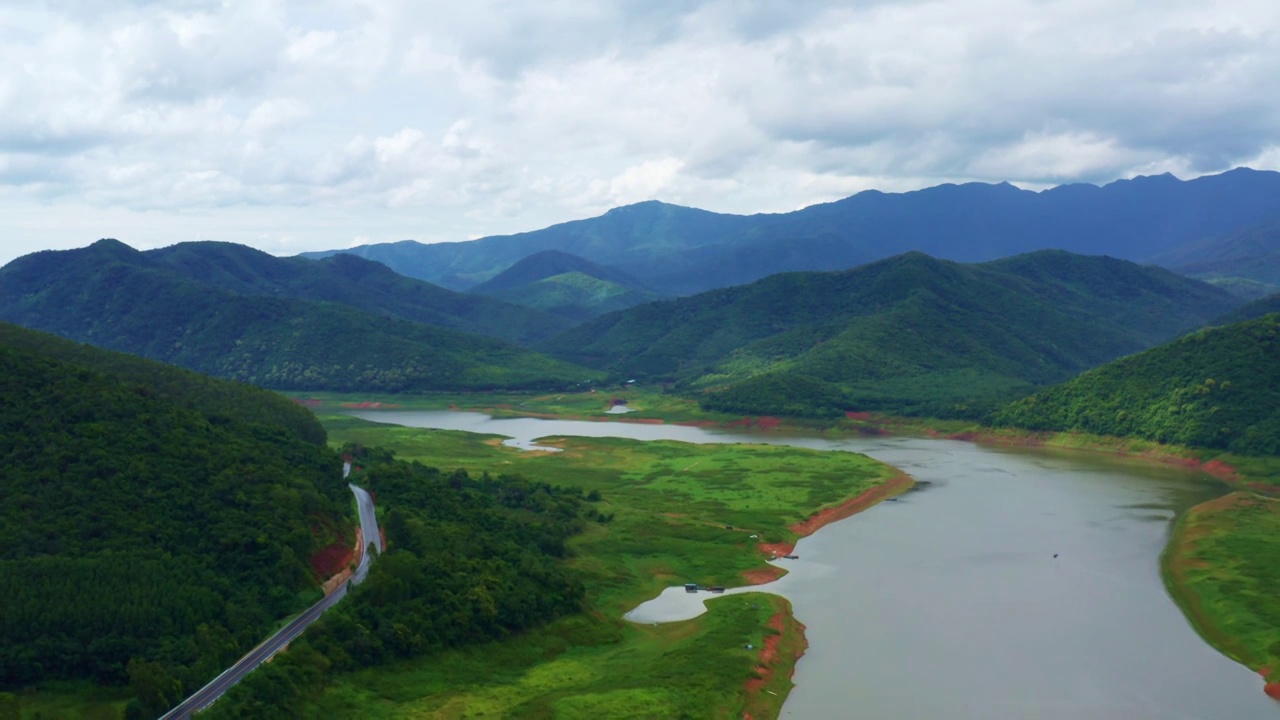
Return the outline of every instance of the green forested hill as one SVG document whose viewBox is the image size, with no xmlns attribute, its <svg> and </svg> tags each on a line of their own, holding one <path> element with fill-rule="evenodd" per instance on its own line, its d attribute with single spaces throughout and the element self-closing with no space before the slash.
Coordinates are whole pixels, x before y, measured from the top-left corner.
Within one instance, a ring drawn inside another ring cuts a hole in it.
<svg viewBox="0 0 1280 720">
<path fill-rule="evenodd" d="M 1059 251 L 1044 251 L 981 265 L 963 265 L 911 253 L 839 273 L 785 273 L 745 286 L 641 306 L 595 319 L 542 345 L 550 353 L 622 376 L 678 381 L 693 389 L 711 389 L 702 399 L 709 407 L 734 412 L 829 414 L 839 409 L 882 409 L 898 412 L 965 413 L 1022 388 L 1059 381 L 1078 371 L 1150 346 L 1210 320 L 1238 303 L 1229 293 L 1166 271 L 1108 258 L 1079 256 Z"/>
<path fill-rule="evenodd" d="M 1248 303 L 1216 319 L 1214 325 L 1230 324 L 1258 318 L 1268 314 L 1280 312 L 1280 293 L 1274 293 Z"/>
<path fill-rule="evenodd" d="M 154 689 L 165 703 L 206 681 L 263 637 L 273 624 L 319 594 L 307 558 L 332 539 L 313 529 L 349 525 L 350 501 L 338 457 L 321 442 L 307 442 L 287 428 L 238 419 L 262 400 L 228 384 L 224 389 L 234 402 L 220 409 L 209 395 L 193 409 L 138 380 L 150 369 L 121 369 L 126 360 L 112 357 L 116 373 L 129 381 L 5 344 L 0 353 L 0 571 L 0 688 L 19 688 L 62 677 Z M 261 402 L 264 417 L 277 413 L 272 401 Z"/>
<path fill-rule="evenodd" d="M 220 380 L 174 366 L 96 347 L 0 321 L 0 347 L 22 350 L 82 366 L 115 378 L 129 385 L 144 386 L 156 396 L 210 416 L 225 416 L 241 422 L 266 424 L 289 429 L 308 442 L 324 444 L 325 430 L 310 411 L 285 397 L 249 384 Z"/>
<path fill-rule="evenodd" d="M 139 265 L 170 269 L 190 280 L 243 294 L 335 302 L 376 314 L 517 342 L 532 342 L 567 329 L 571 323 L 547 313 L 482 296 L 456 292 L 422 281 L 399 275 L 382 264 L 346 254 L 314 261 L 299 257 L 281 258 L 241 245 L 219 242 L 191 242 L 133 255 L 132 260 Z"/>
<path fill-rule="evenodd" d="M 997 423 L 1037 430 L 1076 430 L 1099 434 L 1140 437 L 1161 442 L 1227 450 L 1246 455 L 1280 455 L 1280 314 L 1271 314 L 1255 320 L 1202 330 L 1167 344 L 1096 368 L 1070 381 L 1013 403 L 994 416 Z"/>
<path fill-rule="evenodd" d="M 204 373 L 267 387 L 298 390 L 379 391 L 485 388 L 557 387 L 584 380 L 581 370 L 502 341 L 372 314 L 341 304 L 240 294 L 189 280 L 165 268 L 139 267 L 133 258 L 137 252 L 119 243 L 95 243 L 91 258 L 48 252 L 26 256 L 0 269 L 0 319 L 108 348 L 167 362 Z"/>
<path fill-rule="evenodd" d="M 658 299 L 657 295 L 580 272 L 567 272 L 539 280 L 530 284 L 492 293 L 492 296 L 516 304 L 548 311 L 573 322 L 581 322 L 605 313 L 628 308 Z"/>
<path fill-rule="evenodd" d="M 639 281 L 624 272 L 597 264 L 567 253 L 551 250 L 529 255 L 488 281 L 470 289 L 470 293 L 489 296 L 527 307 L 541 309 L 578 322 L 612 311 L 629 308 L 661 297 L 645 289 Z"/>
<path fill-rule="evenodd" d="M 210 718 L 291 718 L 324 716 L 312 704 L 335 673 L 365 670 L 458 647 L 501 640 L 580 610 L 585 596 L 581 575 L 565 561 L 572 555 L 567 541 L 589 526 L 589 520 L 605 520 L 578 488 L 560 488 L 511 476 L 471 476 L 464 470 L 445 472 L 418 463 L 396 462 L 388 452 L 348 447 L 360 467 L 357 481 L 376 492 L 384 513 L 387 550 L 371 568 L 367 580 L 291 645 L 291 649 L 245 679 L 207 712 Z M 367 715 L 367 708 L 349 708 L 341 716 Z M 505 664 L 495 656 L 487 666 L 492 670 Z"/>
</svg>

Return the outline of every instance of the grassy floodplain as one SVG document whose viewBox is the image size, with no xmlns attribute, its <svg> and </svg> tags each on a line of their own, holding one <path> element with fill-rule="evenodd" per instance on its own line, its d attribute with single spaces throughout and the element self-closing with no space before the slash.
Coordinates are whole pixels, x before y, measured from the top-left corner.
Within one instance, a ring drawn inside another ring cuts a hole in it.
<svg viewBox="0 0 1280 720">
<path fill-rule="evenodd" d="M 542 717 L 548 715 L 618 717 L 776 717 L 789 689 L 792 666 L 803 648 L 803 636 L 785 600 L 765 594 L 734 595 L 713 600 L 706 615 L 686 622 L 640 627 L 621 620 L 621 614 L 668 586 L 685 582 L 732 586 L 777 576 L 760 544 L 795 542 L 798 526 L 820 510 L 853 509 L 852 499 L 904 489 L 910 485 L 895 469 L 861 455 L 765 445 L 701 445 L 602 438 L 547 438 L 560 452 L 529 452 L 500 446 L 500 437 L 379 425 L 346 416 L 322 416 L 334 444 L 352 442 L 395 449 L 399 457 L 441 467 L 514 474 L 601 493 L 600 511 L 614 515 L 610 523 L 595 527 L 574 542 L 574 565 L 583 572 L 588 594 L 588 612 L 491 646 L 467 649 L 344 677 L 317 700 L 316 714 L 340 715 L 358 708 L 366 717 Z"/>
<path fill-rule="evenodd" d="M 582 419 L 693 423 L 721 423 L 739 421 L 742 416 L 704 411 L 694 399 L 665 393 L 653 386 L 622 385 L 569 392 L 537 393 L 478 393 L 365 394 L 321 393 L 294 394 L 295 398 L 321 413 L 328 409 L 359 407 L 383 407 L 416 410 L 470 410 L 487 413 L 497 417 L 529 416 L 568 419 Z M 632 411 L 623 415 L 607 413 L 616 400 L 624 401 Z"/>
<path fill-rule="evenodd" d="M 1003 445 L 1036 446 L 1116 455 L 1201 469 L 1243 492 L 1192 509 L 1181 519 L 1165 552 L 1163 571 L 1172 596 L 1210 644 L 1268 677 L 1271 691 L 1280 695 L 1280 638 L 1257 629 L 1280 627 L 1280 589 L 1275 587 L 1280 574 L 1270 570 L 1279 549 L 1268 538 L 1280 537 L 1280 499 L 1280 457 L 1243 456 L 1219 450 L 1164 444 L 1138 438 L 1110 437 L 1081 432 L 1037 432 L 1008 428 L 994 428 L 970 421 L 905 418 L 860 413 L 853 416 L 809 426 L 787 418 L 779 427 L 836 432 L 884 432 L 942 437 Z M 405 407 L 475 409 L 510 415 L 542 415 L 587 419 L 616 419 L 603 413 L 607 406 L 597 395 L 582 393 L 573 395 L 519 396 L 459 396 L 409 400 Z M 679 422 L 743 424 L 749 419 L 704 412 L 692 400 L 677 398 L 649 389 L 633 389 L 625 393 L 630 407 L 650 410 L 644 416 Z M 1197 568 L 1192 581 L 1186 573 L 1176 576 L 1173 568 Z M 336 404 L 351 400 L 335 396 L 326 401 Z M 1261 513 L 1257 507 L 1270 507 L 1270 513 Z"/>
<path fill-rule="evenodd" d="M 1268 681 L 1267 692 L 1280 700 L 1280 568 L 1274 560 L 1280 556 L 1280 499 L 1247 492 L 1236 492 L 1192 508 L 1179 519 L 1163 559 L 1165 581 L 1200 634 L 1221 651 L 1262 674 Z"/>
</svg>

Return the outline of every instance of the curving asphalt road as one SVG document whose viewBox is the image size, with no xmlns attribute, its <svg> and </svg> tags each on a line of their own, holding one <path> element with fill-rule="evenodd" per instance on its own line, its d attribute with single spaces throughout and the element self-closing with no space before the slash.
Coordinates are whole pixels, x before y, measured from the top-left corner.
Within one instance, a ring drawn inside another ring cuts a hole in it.
<svg viewBox="0 0 1280 720">
<path fill-rule="evenodd" d="M 265 640 L 208 684 L 162 716 L 160 720 L 183 719 L 209 706 L 230 688 L 302 633 L 308 626 L 344 597 L 352 584 L 359 584 L 366 578 L 372 558 L 366 551 L 350 580 L 309 608 L 283 628 Z M 379 554 L 383 551 L 383 545 L 376 521 L 373 500 L 367 491 L 354 485 L 348 484 L 357 499 L 359 519 L 367 547 L 370 537 Z M 344 478 L 349 475 L 351 467 L 348 462 L 343 469 Z"/>
</svg>

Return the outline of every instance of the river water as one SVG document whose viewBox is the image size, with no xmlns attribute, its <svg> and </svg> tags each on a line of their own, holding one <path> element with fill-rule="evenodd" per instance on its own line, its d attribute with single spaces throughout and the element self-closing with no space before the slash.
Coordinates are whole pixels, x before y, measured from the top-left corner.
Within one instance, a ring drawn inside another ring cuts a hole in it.
<svg viewBox="0 0 1280 720">
<path fill-rule="evenodd" d="M 798 560 L 782 561 L 790 574 L 763 589 L 789 597 L 811 645 L 796 669 L 795 686 L 781 713 L 786 718 L 996 719 L 1001 718 L 1225 719 L 1280 718 L 1280 706 L 1262 693 L 1262 678 L 1204 644 L 1166 593 L 1159 571 L 1159 558 L 1175 513 L 1224 491 L 1211 480 L 1181 469 L 1066 452 L 995 449 L 958 441 L 893 437 L 833 438 L 629 423 L 496 418 L 465 412 L 361 411 L 350 414 L 379 422 L 505 435 L 518 447 L 531 447 L 537 437 L 565 435 L 715 442 L 759 442 L 861 452 L 902 469 L 927 487 L 825 528 L 797 544 Z M 628 615 L 641 623 L 696 616 L 710 595 L 673 588 Z"/>
</svg>

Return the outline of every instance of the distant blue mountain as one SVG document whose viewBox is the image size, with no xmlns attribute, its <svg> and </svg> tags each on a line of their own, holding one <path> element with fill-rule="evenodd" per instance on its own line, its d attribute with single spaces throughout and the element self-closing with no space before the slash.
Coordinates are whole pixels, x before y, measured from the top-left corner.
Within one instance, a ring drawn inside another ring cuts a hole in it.
<svg viewBox="0 0 1280 720">
<path fill-rule="evenodd" d="M 1046 248 L 1148 262 L 1184 244 L 1207 238 L 1221 237 L 1274 217 L 1280 207 L 1280 173 L 1242 169 L 1183 182 L 1169 174 L 1117 181 L 1101 187 L 1084 184 L 1067 185 L 1040 192 L 1022 190 L 1008 184 L 944 185 L 906 193 L 863 192 L 848 198 L 783 214 L 725 215 L 652 201 L 616 208 L 599 217 L 565 223 L 535 231 L 463 242 L 424 244 L 410 241 L 307 254 L 313 258 L 348 252 L 381 262 L 398 272 L 455 289 L 466 289 L 492 278 L 534 252 L 557 250 L 630 273 L 656 293 L 682 295 L 749 282 L 783 270 L 841 270 L 912 250 L 949 260 L 980 262 Z"/>
</svg>

